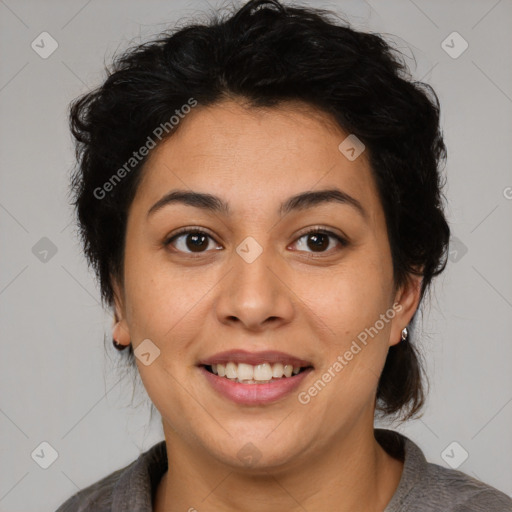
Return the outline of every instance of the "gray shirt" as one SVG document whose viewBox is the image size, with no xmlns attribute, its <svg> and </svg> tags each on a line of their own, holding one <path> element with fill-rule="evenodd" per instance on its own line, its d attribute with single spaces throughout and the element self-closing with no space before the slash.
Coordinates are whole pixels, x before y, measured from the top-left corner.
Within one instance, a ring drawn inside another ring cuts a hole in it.
<svg viewBox="0 0 512 512">
<path fill-rule="evenodd" d="M 399 485 L 391 500 L 383 512 L 512 512 L 512 499 L 502 492 L 459 471 L 445 468 L 436 464 L 428 463 L 422 451 L 413 441 L 399 433 L 385 429 L 375 429 L 375 438 L 387 452 L 404 462 L 404 466 Z M 66 501 L 56 512 L 152 512 L 152 503 L 159 481 L 168 468 L 165 440 L 143 453 L 129 465 L 116 471 L 81 491 Z"/>
</svg>

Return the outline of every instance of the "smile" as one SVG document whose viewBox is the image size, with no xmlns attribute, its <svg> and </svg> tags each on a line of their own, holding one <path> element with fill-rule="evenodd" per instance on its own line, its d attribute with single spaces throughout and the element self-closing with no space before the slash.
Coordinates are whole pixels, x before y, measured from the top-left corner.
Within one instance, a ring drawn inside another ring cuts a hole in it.
<svg viewBox="0 0 512 512">
<path fill-rule="evenodd" d="M 293 374 L 289 377 L 285 376 L 258 381 L 254 379 L 250 379 L 239 381 L 238 376 L 230 378 L 226 376 L 222 377 L 214 373 L 212 367 L 200 366 L 198 368 L 210 386 L 216 394 L 228 399 L 236 404 L 252 406 L 263 405 L 269 404 L 285 398 L 298 388 L 302 381 L 313 371 L 313 367 L 303 368 L 299 368 L 298 373 Z M 268 372 L 268 368 L 262 371 Z M 285 371 L 289 374 L 289 368 Z M 253 370 L 251 365 L 252 372 L 259 370 Z M 216 370 L 219 371 L 218 364 Z"/>
<path fill-rule="evenodd" d="M 215 364 L 204 367 L 209 371 L 218 376 L 235 381 L 239 383 L 250 384 L 259 384 L 268 383 L 274 380 L 286 378 L 290 378 L 294 375 L 298 374 L 306 369 L 305 367 L 293 366 L 289 364 L 277 363 L 265 363 L 254 365 L 243 363 L 229 362 L 226 364 Z"/>
</svg>

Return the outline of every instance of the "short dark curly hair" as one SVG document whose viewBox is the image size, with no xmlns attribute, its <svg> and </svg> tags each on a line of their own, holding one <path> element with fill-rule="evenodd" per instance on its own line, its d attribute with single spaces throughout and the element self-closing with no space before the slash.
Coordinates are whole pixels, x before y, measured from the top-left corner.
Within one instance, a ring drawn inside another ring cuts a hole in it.
<svg viewBox="0 0 512 512">
<path fill-rule="evenodd" d="M 70 127 L 76 142 L 77 166 L 70 182 L 85 255 L 100 281 L 102 302 L 110 307 L 114 306 L 113 277 L 122 284 L 127 213 L 140 181 L 146 157 L 142 158 L 105 194 L 105 184 L 144 144 L 158 126 L 169 124 L 169 119 L 193 98 L 201 105 L 212 105 L 227 99 L 243 99 L 252 107 L 272 107 L 289 100 L 300 101 L 330 115 L 343 130 L 358 137 L 366 146 L 372 171 L 385 214 L 392 256 L 395 286 L 405 284 L 410 274 L 422 275 L 421 300 L 434 277 L 445 269 L 450 231 L 444 214 L 440 163 L 446 160 L 446 150 L 439 125 L 440 108 L 438 97 L 430 85 L 412 80 L 402 55 L 379 35 L 357 31 L 331 11 L 282 4 L 276 0 L 253 0 L 225 16 L 215 11 L 205 24 L 193 23 L 162 34 L 155 39 L 131 48 L 115 58 L 103 84 L 70 104 Z M 377 390 L 377 409 L 386 414 L 400 413 L 404 419 L 414 416 L 424 404 L 423 369 L 417 348 L 409 340 L 390 347 Z M 163 140 L 175 133 L 176 128 L 167 130 Z M 130 345 L 129 356 L 133 363 L 133 350 Z"/>
</svg>

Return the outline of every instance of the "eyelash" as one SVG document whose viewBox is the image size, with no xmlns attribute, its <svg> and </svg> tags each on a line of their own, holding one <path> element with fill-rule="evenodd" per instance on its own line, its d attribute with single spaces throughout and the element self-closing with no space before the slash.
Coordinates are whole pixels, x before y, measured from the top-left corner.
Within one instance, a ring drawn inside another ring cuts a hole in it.
<svg viewBox="0 0 512 512">
<path fill-rule="evenodd" d="M 314 227 L 303 233 L 296 239 L 297 241 L 311 234 L 321 234 L 335 239 L 344 247 L 348 246 L 349 242 L 344 238 L 337 234 L 324 228 Z M 214 241 L 214 238 L 207 232 L 201 229 L 197 228 L 186 227 L 181 229 L 170 237 L 167 238 L 164 242 L 164 246 L 166 247 L 172 244 L 176 239 L 185 234 L 190 234 L 205 235 Z M 194 253 L 188 253 L 186 252 L 183 254 L 192 255 L 191 258 L 200 257 L 209 251 L 203 251 L 205 252 Z M 329 250 L 317 253 L 314 252 L 308 253 L 314 255 L 311 257 L 319 257 L 316 255 L 321 255 L 330 252 Z M 177 251 L 180 252 L 184 251 Z"/>
</svg>

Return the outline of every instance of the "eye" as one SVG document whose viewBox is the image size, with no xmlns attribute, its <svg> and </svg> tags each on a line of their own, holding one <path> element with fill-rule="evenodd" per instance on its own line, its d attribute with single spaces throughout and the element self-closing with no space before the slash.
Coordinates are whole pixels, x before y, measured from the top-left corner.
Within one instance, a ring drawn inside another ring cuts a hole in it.
<svg viewBox="0 0 512 512">
<path fill-rule="evenodd" d="M 184 228 L 164 242 L 164 246 L 173 245 L 179 252 L 183 252 L 187 253 L 187 248 L 192 253 L 200 253 L 205 252 L 208 248 L 210 240 L 214 240 L 209 234 L 204 231 L 198 229 Z"/>
<path fill-rule="evenodd" d="M 215 241 L 211 235 L 200 229 L 184 228 L 173 235 L 164 242 L 165 246 L 171 245 L 178 251 L 186 254 L 201 253 L 207 252 L 210 247 L 210 241 Z M 295 243 L 311 249 L 313 253 L 326 253 L 333 240 L 335 245 L 337 243 L 344 247 L 348 245 L 348 241 L 339 235 L 329 230 L 314 227 L 302 234 Z M 299 243 L 302 239 L 306 239 L 305 243 Z M 222 246 L 217 245 L 216 249 L 222 249 Z"/>
<path fill-rule="evenodd" d="M 326 252 L 330 244 L 330 240 L 337 242 L 343 247 L 348 246 L 348 241 L 339 235 L 331 231 L 315 227 L 310 229 L 301 235 L 296 243 L 300 245 L 299 243 L 302 239 L 306 239 L 306 243 L 302 243 L 302 247 L 311 248 L 313 252 Z"/>
</svg>

